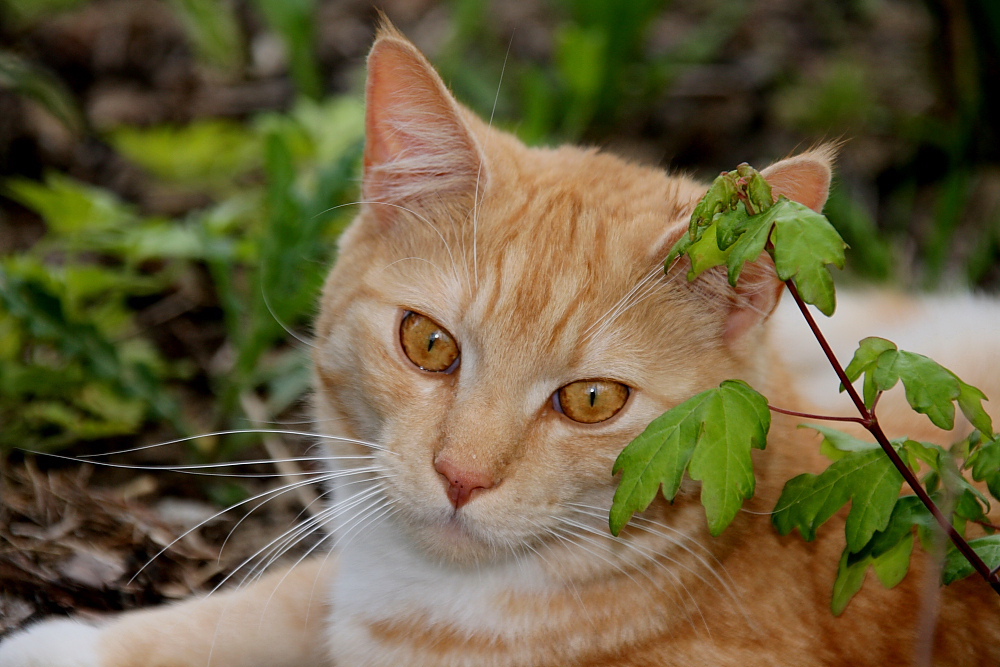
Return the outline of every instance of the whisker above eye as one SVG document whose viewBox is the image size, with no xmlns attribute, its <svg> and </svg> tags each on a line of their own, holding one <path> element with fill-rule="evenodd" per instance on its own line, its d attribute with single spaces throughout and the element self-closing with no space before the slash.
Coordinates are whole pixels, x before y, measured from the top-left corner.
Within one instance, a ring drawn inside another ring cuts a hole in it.
<svg viewBox="0 0 1000 667">
<path fill-rule="evenodd" d="M 398 263 L 406 261 L 422 261 L 429 264 L 439 271 L 439 272 L 444 272 L 435 264 L 429 260 L 419 257 L 411 256 L 413 257 L 405 257 L 394 261 L 384 267 L 381 271 L 383 272 Z"/>
<path fill-rule="evenodd" d="M 263 262 L 261 268 L 260 289 L 262 300 L 268 312 L 276 323 L 290 336 L 300 343 L 312 349 L 316 349 L 317 345 L 311 341 L 300 336 L 280 319 L 270 303 L 265 287 L 268 283 L 265 273 L 267 263 Z"/>
</svg>

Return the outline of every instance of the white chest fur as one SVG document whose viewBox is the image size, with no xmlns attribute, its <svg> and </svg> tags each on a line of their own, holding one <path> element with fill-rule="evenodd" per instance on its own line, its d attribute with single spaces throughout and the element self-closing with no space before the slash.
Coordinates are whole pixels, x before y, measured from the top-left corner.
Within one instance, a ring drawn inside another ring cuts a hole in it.
<svg viewBox="0 0 1000 667">
<path fill-rule="evenodd" d="M 425 655 L 420 648 L 426 641 L 386 641 L 372 633 L 372 626 L 390 627 L 400 621 L 419 621 L 422 627 L 445 629 L 450 636 L 496 637 L 511 645 L 528 629 L 533 619 L 511 613 L 506 601 L 516 594 L 538 595 L 554 586 L 534 558 L 469 568 L 452 567 L 427 561 L 389 522 L 382 522 L 352 539 L 343 547 L 332 592 L 331 652 L 337 665 L 398 665 L 441 664 L 441 654 Z"/>
</svg>

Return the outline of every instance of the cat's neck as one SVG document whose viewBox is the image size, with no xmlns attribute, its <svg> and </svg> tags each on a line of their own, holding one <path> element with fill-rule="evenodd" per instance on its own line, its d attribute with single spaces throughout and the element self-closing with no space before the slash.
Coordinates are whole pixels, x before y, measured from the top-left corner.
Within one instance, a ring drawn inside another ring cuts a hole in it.
<svg viewBox="0 0 1000 667">
<path fill-rule="evenodd" d="M 431 561 L 417 550 L 389 520 L 379 523 L 345 541 L 338 556 L 341 564 L 333 592 L 333 633 L 339 652 L 360 664 L 375 665 L 388 654 L 394 656 L 389 664 L 428 665 L 465 664 L 458 658 L 488 651 L 497 664 L 556 665 L 605 654 L 625 638 L 635 642 L 672 632 L 709 637 L 720 622 L 753 624 L 736 601 L 740 596 L 715 551 L 724 554 L 731 539 L 713 541 L 694 539 L 675 527 L 658 521 L 656 511 L 640 519 L 619 540 L 586 531 L 493 563 L 460 567 Z M 671 520 L 704 521 L 695 497 L 673 505 Z M 385 652 L 386 644 L 394 645 L 398 652 Z"/>
</svg>

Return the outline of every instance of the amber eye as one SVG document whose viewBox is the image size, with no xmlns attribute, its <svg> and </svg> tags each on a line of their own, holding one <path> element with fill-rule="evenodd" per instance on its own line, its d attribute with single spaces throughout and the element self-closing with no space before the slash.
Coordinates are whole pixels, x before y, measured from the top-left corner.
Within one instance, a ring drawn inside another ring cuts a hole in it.
<svg viewBox="0 0 1000 667">
<path fill-rule="evenodd" d="M 403 318 L 400 329 L 400 338 L 403 349 L 408 358 L 421 369 L 434 372 L 445 372 L 453 370 L 459 357 L 459 349 L 453 337 L 445 329 L 429 318 L 409 310 Z"/>
<path fill-rule="evenodd" d="M 568 384 L 555 393 L 554 400 L 557 408 L 572 420 L 583 423 L 597 423 L 609 419 L 621 410 L 629 395 L 629 388 L 625 385 L 617 382 L 605 380 L 583 380 Z"/>
</svg>

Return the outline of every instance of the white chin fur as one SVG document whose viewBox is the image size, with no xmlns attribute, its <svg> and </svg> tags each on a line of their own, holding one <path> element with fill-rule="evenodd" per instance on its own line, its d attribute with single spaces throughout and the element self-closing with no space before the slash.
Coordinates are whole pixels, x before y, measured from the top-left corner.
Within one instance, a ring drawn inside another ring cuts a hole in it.
<svg viewBox="0 0 1000 667">
<path fill-rule="evenodd" d="M 100 667 L 97 646 L 100 630 L 96 627 L 72 620 L 56 620 L 41 622 L 6 638 L 0 644 L 0 667 Z"/>
</svg>

